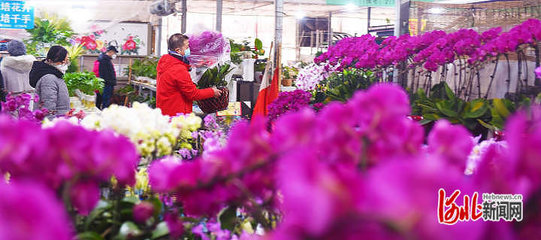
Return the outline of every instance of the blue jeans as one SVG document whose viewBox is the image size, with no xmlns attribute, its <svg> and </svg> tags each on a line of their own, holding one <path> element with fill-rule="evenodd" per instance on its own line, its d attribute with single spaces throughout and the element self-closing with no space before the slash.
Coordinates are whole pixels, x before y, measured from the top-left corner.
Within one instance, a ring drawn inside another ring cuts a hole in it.
<svg viewBox="0 0 541 240">
<path fill-rule="evenodd" d="M 105 85 L 103 90 L 102 103 L 102 107 L 101 109 L 107 108 L 111 103 L 111 100 L 113 93 L 114 86 L 112 85 Z"/>
</svg>

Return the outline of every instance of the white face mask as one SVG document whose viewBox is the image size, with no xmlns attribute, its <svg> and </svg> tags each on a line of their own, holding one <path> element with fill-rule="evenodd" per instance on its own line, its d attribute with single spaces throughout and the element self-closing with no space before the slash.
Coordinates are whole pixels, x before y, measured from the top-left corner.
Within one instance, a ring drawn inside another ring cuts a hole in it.
<svg viewBox="0 0 541 240">
<path fill-rule="evenodd" d="M 67 70 L 69 66 L 66 64 L 59 64 L 61 65 L 56 65 L 56 68 L 63 73 L 65 73 Z"/>
</svg>

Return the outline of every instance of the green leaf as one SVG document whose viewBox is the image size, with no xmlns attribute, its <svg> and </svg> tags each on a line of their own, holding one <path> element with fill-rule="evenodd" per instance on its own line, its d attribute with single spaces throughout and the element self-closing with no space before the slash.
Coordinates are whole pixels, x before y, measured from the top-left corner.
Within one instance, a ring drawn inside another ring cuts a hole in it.
<svg viewBox="0 0 541 240">
<path fill-rule="evenodd" d="M 484 99 L 477 99 L 467 103 L 465 109 L 464 118 L 468 118 L 471 119 L 475 118 L 479 118 L 484 115 L 488 110 L 488 103 L 487 105 Z"/>
<path fill-rule="evenodd" d="M 429 99 L 426 96 L 426 92 L 423 90 L 425 89 L 419 88 L 416 94 L 417 94 L 418 98 L 421 99 Z"/>
<path fill-rule="evenodd" d="M 493 104 L 494 108 L 499 115 L 505 118 L 505 117 L 509 116 L 510 113 L 503 101 L 502 99 L 493 99 Z"/>
<path fill-rule="evenodd" d="M 78 234 L 76 237 L 77 240 L 103 240 L 105 239 L 98 234 L 99 233 L 93 232 L 85 232 Z"/>
<path fill-rule="evenodd" d="M 161 212 L 163 207 L 163 203 L 157 198 L 154 197 L 148 200 L 148 201 L 152 203 L 154 208 L 154 216 L 157 217 Z"/>
<path fill-rule="evenodd" d="M 456 111 L 460 113 L 462 113 L 463 112 L 465 107 L 467 104 L 468 103 L 463 100 L 458 98 L 454 99 L 457 101 L 456 106 Z"/>
<path fill-rule="evenodd" d="M 91 224 L 104 213 L 110 209 L 112 205 L 109 202 L 101 200 L 98 202 L 98 206 L 86 217 L 85 222 L 85 229 L 88 229 L 90 225 Z"/>
<path fill-rule="evenodd" d="M 131 195 L 133 196 L 128 196 L 122 199 L 122 201 L 131 203 L 136 204 L 140 202 L 140 200 L 137 196 Z"/>
<path fill-rule="evenodd" d="M 496 127 L 488 123 L 487 123 L 480 119 L 477 119 L 477 122 L 481 124 L 484 127 L 491 130 L 496 130 Z"/>
<path fill-rule="evenodd" d="M 263 46 L 262 41 L 258 38 L 256 38 L 255 41 L 255 47 L 259 50 L 263 48 Z"/>
<path fill-rule="evenodd" d="M 169 230 L 167 226 L 166 222 L 160 222 L 156 227 L 152 233 L 151 239 L 157 239 L 168 235 L 169 234 Z"/>
<path fill-rule="evenodd" d="M 228 206 L 228 207 L 222 210 L 219 215 L 219 222 L 222 229 L 226 229 L 232 231 L 233 231 L 237 222 L 237 217 L 236 212 L 237 214 L 237 208 L 235 207 Z"/>
<path fill-rule="evenodd" d="M 425 121 L 426 120 L 431 120 L 435 121 L 440 119 L 443 118 L 439 115 L 434 113 L 432 114 L 424 114 L 423 116 Z"/>
<path fill-rule="evenodd" d="M 454 93 L 444 81 L 444 86 L 446 94 L 449 100 L 457 99 L 456 98 L 456 97 Z"/>
<path fill-rule="evenodd" d="M 435 105 L 430 105 L 423 103 L 419 103 L 418 106 L 422 108 L 424 112 L 437 112 L 438 110 Z"/>
<path fill-rule="evenodd" d="M 472 101 L 471 102 L 471 109 L 469 109 L 473 112 L 476 111 L 480 109 L 484 106 L 485 106 L 485 103 L 483 99 L 477 99 Z"/>
<path fill-rule="evenodd" d="M 436 105 L 437 109 L 442 113 L 447 116 L 450 117 L 456 118 L 458 115 L 459 114 L 451 109 L 450 108 L 450 103 L 446 102 L 447 101 L 437 102 Z"/>
<path fill-rule="evenodd" d="M 444 81 L 433 86 L 430 91 L 430 96 L 428 96 L 432 99 L 444 99 L 446 98 L 445 85 L 446 85 Z"/>
<path fill-rule="evenodd" d="M 434 122 L 434 120 L 428 119 L 421 119 L 423 120 L 419 121 L 419 124 L 423 126 L 428 124 L 432 122 Z"/>
</svg>

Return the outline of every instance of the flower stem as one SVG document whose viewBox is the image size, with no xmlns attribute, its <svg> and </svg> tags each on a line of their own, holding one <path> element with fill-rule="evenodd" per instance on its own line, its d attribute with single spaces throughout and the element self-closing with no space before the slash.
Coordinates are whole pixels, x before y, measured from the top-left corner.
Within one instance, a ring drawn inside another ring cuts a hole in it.
<svg viewBox="0 0 541 240">
<path fill-rule="evenodd" d="M 491 89 L 493 81 L 494 81 L 495 75 L 497 71 L 499 61 L 499 57 L 496 57 L 494 71 L 493 69 L 493 74 L 490 76 L 491 80 L 490 79 L 489 85 L 487 89 L 487 91 L 484 98 L 487 99 Z"/>
</svg>

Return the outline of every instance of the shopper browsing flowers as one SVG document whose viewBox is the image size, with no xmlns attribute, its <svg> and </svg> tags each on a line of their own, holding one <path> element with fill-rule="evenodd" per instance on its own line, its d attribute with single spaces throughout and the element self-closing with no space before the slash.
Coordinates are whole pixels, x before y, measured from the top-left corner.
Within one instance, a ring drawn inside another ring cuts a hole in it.
<svg viewBox="0 0 541 240">
<path fill-rule="evenodd" d="M 43 61 L 35 61 L 30 72 L 30 85 L 35 88 L 40 100 L 40 104 L 42 104 L 44 108 L 48 109 L 52 116 L 50 117 L 64 115 L 70 110 L 70 102 L 68 90 L 66 84 L 63 79 L 62 79 L 67 69 L 70 64 L 68 56 L 68 52 L 63 46 L 53 46 L 48 52 L 46 59 Z"/>
<path fill-rule="evenodd" d="M 156 106 L 161 109 L 163 115 L 175 116 L 180 113 L 187 114 L 192 112 L 193 101 L 206 99 L 214 97 L 220 96 L 222 92 L 216 88 L 197 89 L 191 78 L 189 72 L 190 66 L 187 58 L 190 54 L 189 41 L 187 36 L 180 34 L 174 34 L 169 39 L 168 44 L 169 54 L 162 56 L 158 64 L 157 71 L 157 91 Z"/>
</svg>

